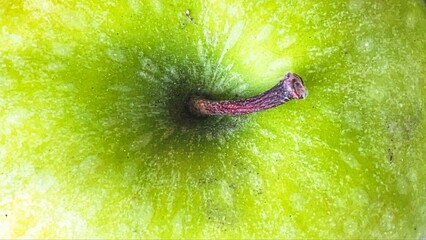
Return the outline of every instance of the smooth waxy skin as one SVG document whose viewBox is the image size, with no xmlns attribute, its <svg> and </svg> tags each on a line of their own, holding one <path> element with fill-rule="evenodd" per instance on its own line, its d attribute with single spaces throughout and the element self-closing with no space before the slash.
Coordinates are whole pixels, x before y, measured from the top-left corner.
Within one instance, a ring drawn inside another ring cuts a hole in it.
<svg viewBox="0 0 426 240">
<path fill-rule="evenodd" d="M 207 3 L 156 1 L 89 1 L 58 4 L 47 1 L 3 1 L 0 7 L 0 160 L 0 238 L 155 238 L 159 237 L 294 238 L 314 237 L 333 238 L 420 238 L 425 235 L 426 199 L 425 78 L 426 19 L 424 1 L 334 1 L 329 3 L 314 1 L 287 1 L 246 3 L 227 1 L 215 1 Z M 210 118 L 203 123 L 179 116 L 179 106 L 187 91 L 201 91 L 218 99 L 252 96 L 269 88 L 287 71 L 298 72 L 309 87 L 309 96 L 305 101 L 289 102 L 285 106 L 249 116 L 233 118 Z"/>
</svg>

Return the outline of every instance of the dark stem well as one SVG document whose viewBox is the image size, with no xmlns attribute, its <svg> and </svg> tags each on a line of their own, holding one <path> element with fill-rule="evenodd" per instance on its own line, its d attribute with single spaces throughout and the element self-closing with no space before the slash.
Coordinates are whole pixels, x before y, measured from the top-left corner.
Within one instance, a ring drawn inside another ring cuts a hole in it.
<svg viewBox="0 0 426 240">
<path fill-rule="evenodd" d="M 200 97 L 195 97 L 189 98 L 187 105 L 188 111 L 193 115 L 199 117 L 205 117 L 215 115 L 239 115 L 252 113 L 261 111 L 275 107 L 285 103 L 293 99 L 304 99 L 308 94 L 301 77 L 294 73 L 287 73 L 283 79 L 276 85 L 267 91 L 256 96 L 238 100 L 211 100 Z"/>
</svg>

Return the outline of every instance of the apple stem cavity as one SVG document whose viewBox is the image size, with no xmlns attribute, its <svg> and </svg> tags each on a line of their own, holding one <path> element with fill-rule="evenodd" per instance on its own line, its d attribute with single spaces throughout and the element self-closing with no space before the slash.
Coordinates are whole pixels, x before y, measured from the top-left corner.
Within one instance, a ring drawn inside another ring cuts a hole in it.
<svg viewBox="0 0 426 240">
<path fill-rule="evenodd" d="M 256 96 L 238 100 L 211 100 L 200 97 L 191 97 L 187 103 L 188 111 L 193 115 L 197 117 L 204 117 L 216 115 L 228 115 L 230 116 L 248 114 L 261 111 L 275 107 L 285 103 L 293 99 L 304 99 L 308 94 L 301 77 L 294 73 L 287 73 L 284 78 L 275 86 L 267 91 Z"/>
</svg>

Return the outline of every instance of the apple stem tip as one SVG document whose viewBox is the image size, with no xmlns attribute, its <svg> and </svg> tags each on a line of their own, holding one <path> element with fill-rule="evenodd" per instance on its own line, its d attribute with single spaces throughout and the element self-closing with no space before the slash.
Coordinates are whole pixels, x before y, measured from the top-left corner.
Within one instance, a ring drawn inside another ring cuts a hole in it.
<svg viewBox="0 0 426 240">
<path fill-rule="evenodd" d="M 261 111 L 275 107 L 285 103 L 293 99 L 304 99 L 308 94 L 301 77 L 294 73 L 287 73 L 283 79 L 279 81 L 279 83 L 265 92 L 255 96 L 244 99 L 236 100 L 211 100 L 200 97 L 191 97 L 187 103 L 188 111 L 193 115 L 199 117 L 205 117 L 215 115 L 231 115 L 229 116 L 248 114 Z"/>
</svg>

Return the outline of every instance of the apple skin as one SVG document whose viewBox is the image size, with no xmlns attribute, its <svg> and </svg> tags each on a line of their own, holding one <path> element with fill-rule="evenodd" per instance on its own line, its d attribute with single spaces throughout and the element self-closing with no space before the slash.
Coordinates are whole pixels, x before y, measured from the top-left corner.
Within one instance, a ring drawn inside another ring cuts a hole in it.
<svg viewBox="0 0 426 240">
<path fill-rule="evenodd" d="M 0 4 L 0 178 L 0 238 L 333 238 L 422 238 L 426 232 L 426 119 L 426 9 L 423 1 L 326 1 L 276 1 L 245 3 L 235 1 L 212 1 L 208 3 L 188 1 L 93 1 L 57 3 L 48 0 L 15 2 L 10 0 Z M 180 110 L 188 92 L 201 92 L 215 98 L 231 98 L 255 95 L 274 85 L 288 70 L 302 75 L 309 92 L 307 100 L 290 102 L 278 108 L 248 116 L 212 118 L 194 121 Z"/>
</svg>

